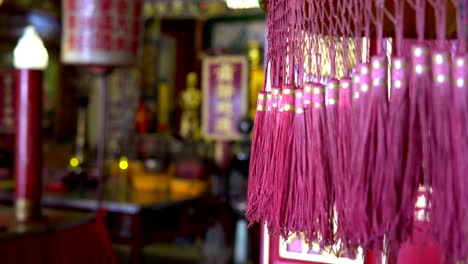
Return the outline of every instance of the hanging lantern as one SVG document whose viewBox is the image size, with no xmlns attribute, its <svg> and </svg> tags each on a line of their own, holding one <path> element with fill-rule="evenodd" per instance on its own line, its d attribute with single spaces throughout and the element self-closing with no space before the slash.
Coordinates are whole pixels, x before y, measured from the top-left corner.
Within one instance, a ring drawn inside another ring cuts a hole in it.
<svg viewBox="0 0 468 264">
<path fill-rule="evenodd" d="M 136 64 L 138 52 L 142 37 L 142 0 L 86 0 L 82 1 L 72 0 L 65 0 L 63 3 L 63 21 L 62 50 L 62 62 L 69 64 L 75 64 L 101 66 L 122 66 Z"/>
</svg>

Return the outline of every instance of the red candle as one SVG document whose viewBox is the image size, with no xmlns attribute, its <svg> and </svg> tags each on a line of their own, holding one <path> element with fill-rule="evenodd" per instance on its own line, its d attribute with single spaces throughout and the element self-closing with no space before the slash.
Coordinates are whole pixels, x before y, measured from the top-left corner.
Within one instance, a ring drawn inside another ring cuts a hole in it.
<svg viewBox="0 0 468 264">
<path fill-rule="evenodd" d="M 37 220 L 40 216 L 40 206 L 42 187 L 42 82 L 43 74 L 42 70 L 47 66 L 48 58 L 47 52 L 35 30 L 31 27 L 27 27 L 14 52 L 14 63 L 17 70 L 15 75 L 16 81 L 16 130 L 14 170 L 15 180 L 15 213 L 17 221 L 22 222 L 27 222 Z"/>
<path fill-rule="evenodd" d="M 22 222 L 37 219 L 40 215 L 40 205 L 42 185 L 42 71 L 38 70 L 22 69 L 16 71 L 17 94 L 16 129 L 15 154 L 15 164 L 14 171 L 16 184 L 15 185 L 15 212 L 17 220 Z"/>
</svg>

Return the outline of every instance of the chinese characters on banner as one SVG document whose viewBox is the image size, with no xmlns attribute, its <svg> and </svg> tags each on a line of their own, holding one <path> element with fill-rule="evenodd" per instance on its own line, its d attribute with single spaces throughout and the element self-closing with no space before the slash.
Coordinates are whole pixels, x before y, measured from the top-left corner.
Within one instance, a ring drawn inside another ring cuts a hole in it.
<svg viewBox="0 0 468 264">
<path fill-rule="evenodd" d="M 64 0 L 63 5 L 64 10 L 63 17 L 64 30 L 62 38 L 62 60 L 67 63 L 105 65 L 129 65 L 135 63 L 141 40 L 142 26 L 142 0 Z"/>
<path fill-rule="evenodd" d="M 248 66 L 247 59 L 243 56 L 221 56 L 219 57 L 212 57 L 206 58 L 203 62 L 203 134 L 207 139 L 222 140 L 235 140 L 240 139 L 241 135 L 238 131 L 238 124 L 242 117 L 246 114 L 247 108 L 247 94 Z"/>
</svg>

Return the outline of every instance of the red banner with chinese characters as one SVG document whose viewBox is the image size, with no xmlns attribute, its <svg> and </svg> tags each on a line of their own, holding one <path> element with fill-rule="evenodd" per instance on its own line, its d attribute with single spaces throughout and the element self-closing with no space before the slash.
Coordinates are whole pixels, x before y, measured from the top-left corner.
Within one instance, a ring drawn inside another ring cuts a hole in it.
<svg viewBox="0 0 468 264">
<path fill-rule="evenodd" d="M 127 65 L 131 65 L 136 62 L 138 51 L 142 37 L 142 0 L 65 0 L 63 3 L 63 22 L 64 28 L 62 36 L 62 60 L 66 63 L 109 66 Z"/>
<path fill-rule="evenodd" d="M 238 128 L 239 122 L 243 116 L 247 115 L 248 99 L 247 89 L 248 71 L 248 63 L 246 57 L 242 56 L 220 56 L 218 57 L 209 57 L 203 60 L 203 121 L 203 136 L 208 139 L 221 140 L 237 140 L 241 138 Z"/>
</svg>

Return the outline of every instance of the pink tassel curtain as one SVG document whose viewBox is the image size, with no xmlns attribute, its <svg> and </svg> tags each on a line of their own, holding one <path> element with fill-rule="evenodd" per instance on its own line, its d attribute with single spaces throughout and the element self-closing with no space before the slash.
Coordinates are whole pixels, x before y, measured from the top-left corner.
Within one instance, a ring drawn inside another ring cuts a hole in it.
<svg viewBox="0 0 468 264">
<path fill-rule="evenodd" d="M 468 59 L 466 48 L 468 21 L 468 3 L 463 0 L 271 0 L 267 2 L 268 48 L 265 64 L 271 86 L 266 86 L 259 96 L 253 143 L 248 194 L 247 219 L 252 222 L 265 222 L 272 234 L 286 237 L 294 233 L 303 233 L 309 242 L 318 242 L 323 248 L 339 244 L 337 255 L 346 250 L 351 255 L 359 247 L 393 253 L 412 238 L 415 220 L 425 221 L 430 228 L 425 233 L 441 243 L 443 254 L 451 262 L 466 259 L 468 252 L 468 229 L 464 226 L 468 221 L 468 197 L 466 172 L 468 167 Z M 421 190 L 425 206 L 422 219 L 415 219 L 415 206 Z M 449 34 L 446 29 L 453 20 L 457 26 L 456 34 Z M 371 50 L 370 39 L 375 45 Z"/>
</svg>

